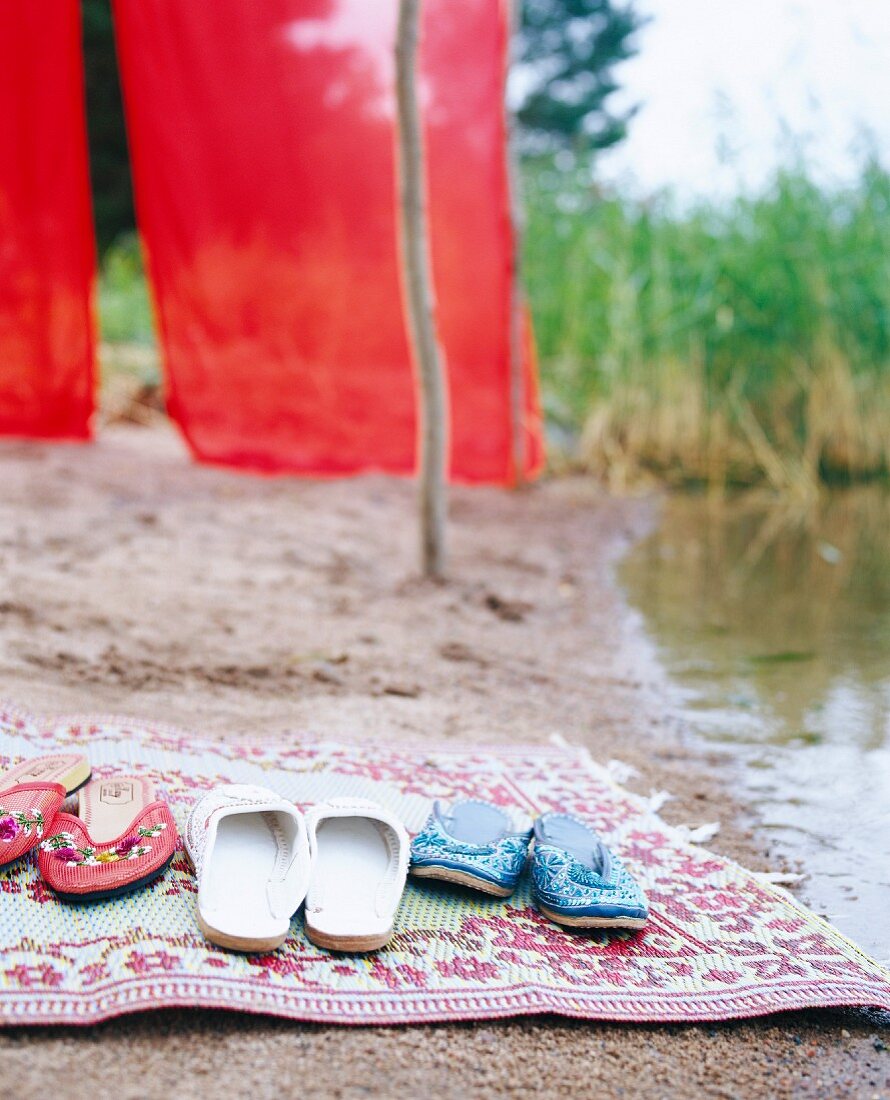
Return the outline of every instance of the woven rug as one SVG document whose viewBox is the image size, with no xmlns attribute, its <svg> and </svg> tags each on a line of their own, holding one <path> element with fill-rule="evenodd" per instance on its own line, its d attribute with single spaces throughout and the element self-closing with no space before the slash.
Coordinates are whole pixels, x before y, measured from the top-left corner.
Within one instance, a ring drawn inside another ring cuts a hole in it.
<svg viewBox="0 0 890 1100">
<path fill-rule="evenodd" d="M 122 772 L 149 775 L 169 801 L 180 826 L 201 791 L 229 781 L 268 784 L 301 806 L 332 796 L 372 797 L 393 809 L 416 832 L 435 798 L 481 797 L 529 818 L 545 810 L 563 809 L 589 818 L 622 853 L 649 893 L 652 915 L 649 928 L 638 934 L 578 934 L 562 931 L 537 913 L 526 882 L 505 902 L 451 889 L 409 884 L 399 913 L 397 934 L 389 947 L 371 956 L 331 955 L 307 942 L 297 915 L 286 947 L 269 955 L 244 957 L 216 949 L 203 939 L 195 923 L 195 883 L 181 851 L 163 878 L 137 895 L 77 908 L 58 902 L 39 880 L 33 855 L 0 873 L 0 1021 L 6 1024 L 89 1023 L 152 1007 L 207 1006 L 331 1023 L 387 1024 L 485 1018 L 545 1012 L 586 1018 L 637 1021 L 688 1021 L 750 1016 L 805 1006 L 873 1005 L 890 1009 L 890 974 L 784 892 L 769 886 L 734 864 L 688 843 L 649 809 L 647 802 L 623 790 L 581 751 L 567 746 L 461 747 L 330 743 L 299 736 L 260 743 L 211 741 L 166 727 L 113 719 L 38 720 L 12 707 L 0 705 L 0 765 L 63 748 L 88 752 L 96 777 Z"/>
</svg>

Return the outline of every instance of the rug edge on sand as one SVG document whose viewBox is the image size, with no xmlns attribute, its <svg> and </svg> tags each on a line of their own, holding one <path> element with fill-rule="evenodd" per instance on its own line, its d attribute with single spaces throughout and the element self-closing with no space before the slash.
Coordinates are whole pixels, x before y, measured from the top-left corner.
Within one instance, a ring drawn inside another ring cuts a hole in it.
<svg viewBox="0 0 890 1100">
<path fill-rule="evenodd" d="M 649 1024 L 672 1023 L 702 1023 L 759 1018 L 791 1011 L 851 1008 L 890 1011 L 890 994 L 885 986 L 853 983 L 826 985 L 822 996 L 788 994 L 781 986 L 759 995 L 731 995 L 715 1000 L 709 1011 L 698 998 L 647 1008 L 645 999 L 634 998 L 634 1011 L 617 1003 L 613 1009 L 592 996 L 590 1008 L 562 1001 L 551 993 L 514 995 L 507 1003 L 485 1005 L 482 998 L 474 997 L 466 1008 L 450 997 L 424 999 L 408 1012 L 389 1007 L 377 1012 L 370 1000 L 351 1015 L 332 1016 L 307 997 L 304 1005 L 282 1005 L 272 998 L 264 1005 L 253 990 L 246 991 L 244 1004 L 234 1003 L 230 988 L 214 993 L 215 985 L 212 980 L 205 982 L 182 982 L 183 991 L 159 995 L 156 986 L 137 995 L 96 995 L 96 1003 L 89 1003 L 73 1012 L 61 1004 L 57 1014 L 36 1006 L 33 1010 L 5 1004 L 0 1012 L 0 1028 L 16 1027 L 91 1026 L 138 1014 L 187 1009 L 228 1012 L 285 1019 L 295 1022 L 338 1027 L 382 1027 L 467 1022 L 554 1015 L 576 1020 Z"/>
</svg>

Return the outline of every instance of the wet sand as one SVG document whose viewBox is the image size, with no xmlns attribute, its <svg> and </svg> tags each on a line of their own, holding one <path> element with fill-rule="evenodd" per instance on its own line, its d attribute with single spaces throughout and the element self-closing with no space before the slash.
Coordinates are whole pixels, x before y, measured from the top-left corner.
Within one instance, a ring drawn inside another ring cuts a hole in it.
<svg viewBox="0 0 890 1100">
<path fill-rule="evenodd" d="M 93 447 L 0 446 L 0 694 L 41 712 L 113 712 L 166 720 L 222 736 L 302 729 L 339 737 L 423 735 L 431 739 L 541 741 L 555 732 L 587 745 L 598 759 L 620 758 L 639 770 L 630 787 L 671 791 L 664 817 L 696 824 L 720 818 L 724 827 L 710 846 L 757 869 L 782 869 L 766 840 L 728 794 L 721 759 L 691 748 L 670 708 L 667 678 L 611 577 L 616 559 L 655 522 L 655 502 L 610 499 L 589 482 L 562 480 L 517 493 L 461 489 L 452 494 L 450 581 L 437 586 L 417 578 L 412 486 L 382 477 L 327 483 L 253 479 L 192 466 L 169 428 L 117 427 Z M 547 1018 L 491 1024 L 348 1030 L 197 1011 L 148 1014 L 85 1030 L 13 1029 L 0 1034 L 3 1079 L 19 1094 L 45 1088 L 63 1095 L 113 1090 L 120 1097 L 234 1093 L 261 1097 L 396 1096 L 424 1091 L 430 1096 L 890 1096 L 890 1039 L 886 1021 L 858 1012 L 797 1013 L 758 1021 L 683 1027 L 582 1024 Z"/>
</svg>

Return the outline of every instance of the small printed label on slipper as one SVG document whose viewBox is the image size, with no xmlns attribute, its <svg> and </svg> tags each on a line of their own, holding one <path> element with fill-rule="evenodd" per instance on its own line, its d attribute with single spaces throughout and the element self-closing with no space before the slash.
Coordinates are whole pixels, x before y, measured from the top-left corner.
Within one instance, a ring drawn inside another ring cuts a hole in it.
<svg viewBox="0 0 890 1100">
<path fill-rule="evenodd" d="M 102 803 L 112 805 L 122 805 L 134 801 L 134 793 L 133 784 L 129 782 L 109 781 L 101 784 L 99 795 L 99 799 Z"/>
</svg>

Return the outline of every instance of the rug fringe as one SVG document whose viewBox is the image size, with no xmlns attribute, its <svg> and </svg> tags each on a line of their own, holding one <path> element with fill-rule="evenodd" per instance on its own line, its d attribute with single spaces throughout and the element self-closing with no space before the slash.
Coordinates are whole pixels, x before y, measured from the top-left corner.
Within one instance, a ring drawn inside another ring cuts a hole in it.
<svg viewBox="0 0 890 1100">
<path fill-rule="evenodd" d="M 691 843 L 701 844 L 708 841 L 718 834 L 721 828 L 721 823 L 716 821 L 695 826 L 685 823 L 674 826 L 675 830 L 679 833 L 681 837 Z"/>
<path fill-rule="evenodd" d="M 803 880 L 806 876 L 800 873 L 786 872 L 749 872 L 761 882 L 777 885 L 787 885 L 794 884 Z"/>
<path fill-rule="evenodd" d="M 637 768 L 627 762 L 612 758 L 605 765 L 606 770 L 617 783 L 622 784 L 635 777 L 640 774 Z"/>
<path fill-rule="evenodd" d="M 653 789 L 646 800 L 649 808 L 652 812 L 658 814 L 662 807 L 669 801 L 673 800 L 676 797 L 669 792 L 664 790 L 655 790 Z"/>
</svg>

